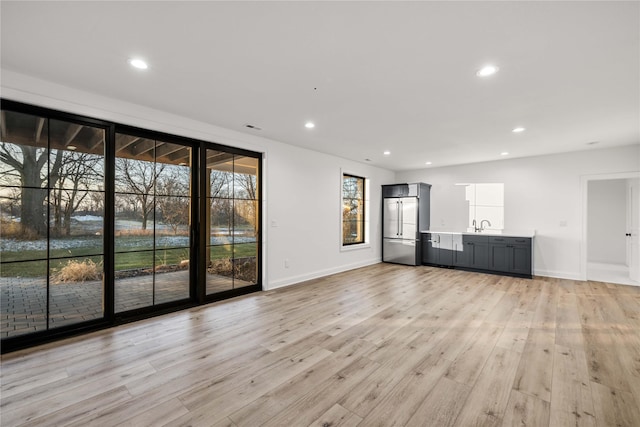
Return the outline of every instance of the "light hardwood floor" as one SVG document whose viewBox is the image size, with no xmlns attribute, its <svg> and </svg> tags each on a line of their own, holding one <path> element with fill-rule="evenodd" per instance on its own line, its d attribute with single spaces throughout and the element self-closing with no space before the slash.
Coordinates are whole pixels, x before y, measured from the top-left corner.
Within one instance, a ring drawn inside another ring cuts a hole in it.
<svg viewBox="0 0 640 427">
<path fill-rule="evenodd" d="M 544 278 L 528 280 L 433 268 L 379 264 L 273 291 L 262 292 L 2 356 L 1 426 L 260 426 L 640 426 L 640 287 Z"/>
</svg>

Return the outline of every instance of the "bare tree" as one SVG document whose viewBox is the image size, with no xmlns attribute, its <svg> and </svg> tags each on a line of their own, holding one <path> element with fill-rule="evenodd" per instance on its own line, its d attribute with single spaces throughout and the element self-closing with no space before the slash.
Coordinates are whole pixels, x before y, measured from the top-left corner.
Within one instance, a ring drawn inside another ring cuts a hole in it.
<svg viewBox="0 0 640 427">
<path fill-rule="evenodd" d="M 53 234 L 69 236 L 71 233 L 71 216 L 77 211 L 89 194 L 88 190 L 95 189 L 102 179 L 102 169 L 100 165 L 102 158 L 86 153 L 65 151 L 59 173 L 58 185 L 51 193 L 51 199 L 53 206 Z"/>
<path fill-rule="evenodd" d="M 209 169 L 209 184 L 210 188 L 209 192 L 210 196 L 210 208 L 211 214 L 217 218 L 226 220 L 227 226 L 227 234 L 231 235 L 233 224 L 233 218 L 231 214 L 230 191 L 232 173 L 213 169 Z"/>
<path fill-rule="evenodd" d="M 135 197 L 141 207 L 140 214 L 142 224 L 141 226 L 142 230 L 146 230 L 149 216 L 153 211 L 154 207 L 154 201 L 153 190 L 159 176 L 166 166 L 164 163 L 157 163 L 133 159 L 119 158 L 116 161 L 116 170 L 119 180 L 118 184 L 122 186 L 121 191 L 128 193 Z"/>
<path fill-rule="evenodd" d="M 47 195 L 46 186 L 56 186 L 58 181 L 63 158 L 63 151 L 59 150 L 53 155 L 50 162 L 48 176 L 43 170 L 49 157 L 46 149 L 40 147 L 24 145 L 18 145 L 2 142 L 0 146 L 0 161 L 7 167 L 5 179 L 18 178 L 21 188 L 20 221 L 22 230 L 35 232 L 39 236 L 46 236 L 47 230 L 46 209 L 45 202 Z"/>
<path fill-rule="evenodd" d="M 164 223 L 170 226 L 175 236 L 181 226 L 189 225 L 189 182 L 188 169 L 175 169 L 171 168 L 170 173 L 163 174 L 157 183 L 157 193 L 162 196 L 156 197 L 156 205 Z"/>
<path fill-rule="evenodd" d="M 229 187 L 231 183 L 231 173 L 229 172 L 211 169 L 209 171 L 209 184 L 210 188 L 209 193 L 211 198 L 224 197 L 229 197 Z"/>
<path fill-rule="evenodd" d="M 91 212 L 102 213 L 104 212 L 104 196 L 102 192 L 104 187 L 98 186 L 97 191 L 91 192 L 89 195 L 90 202 L 89 209 Z"/>
<path fill-rule="evenodd" d="M 0 197 L 0 219 L 4 219 L 5 216 L 12 220 L 19 214 L 20 198 L 20 189 L 13 187 L 14 188 L 8 187 L 10 188 L 3 189 L 2 194 Z"/>
<path fill-rule="evenodd" d="M 232 200 L 228 198 L 211 198 L 210 201 L 210 216 L 216 219 L 216 223 L 214 225 L 213 221 L 210 225 L 212 227 L 217 226 L 221 226 L 226 225 L 226 234 L 230 236 L 232 231 L 233 225 L 233 219 L 231 207 L 232 207 Z"/>
<path fill-rule="evenodd" d="M 241 174 L 237 173 L 234 178 L 235 183 L 234 190 L 236 198 L 246 199 L 247 201 L 235 203 L 234 206 L 235 215 L 239 216 L 244 221 L 251 226 L 254 235 L 257 235 L 258 231 L 257 222 L 257 205 L 255 201 L 257 197 L 257 188 L 256 175 L 250 174 Z"/>
<path fill-rule="evenodd" d="M 255 200 L 257 193 L 257 188 L 256 175 L 250 174 L 241 174 L 237 173 L 234 178 L 236 185 L 234 189 L 236 193 L 236 198 L 243 198 Z"/>
</svg>

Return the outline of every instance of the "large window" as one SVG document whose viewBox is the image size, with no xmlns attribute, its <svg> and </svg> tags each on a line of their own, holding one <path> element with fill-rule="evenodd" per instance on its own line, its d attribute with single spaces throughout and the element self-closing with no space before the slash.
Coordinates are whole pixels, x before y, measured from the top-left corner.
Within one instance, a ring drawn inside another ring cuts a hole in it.
<svg viewBox="0 0 640 427">
<path fill-rule="evenodd" d="M 104 314 L 103 262 L 104 258 L 104 168 L 105 129 L 11 111 L 2 111 L 2 139 L 0 143 L 0 297 L 2 320 L 2 338 L 18 336 L 102 318 Z"/>
<path fill-rule="evenodd" d="M 343 173 L 342 178 L 342 245 L 345 246 L 349 245 L 362 244 L 366 242 L 366 180 L 365 178 Z"/>
</svg>

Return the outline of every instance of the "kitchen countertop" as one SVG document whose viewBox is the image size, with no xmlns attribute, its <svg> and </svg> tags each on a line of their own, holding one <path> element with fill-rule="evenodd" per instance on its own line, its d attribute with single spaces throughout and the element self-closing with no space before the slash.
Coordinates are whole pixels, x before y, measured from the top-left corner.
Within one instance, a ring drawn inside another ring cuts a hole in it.
<svg viewBox="0 0 640 427">
<path fill-rule="evenodd" d="M 516 230 L 488 230 L 480 232 L 466 231 L 438 230 L 422 230 L 421 233 L 434 233 L 445 234 L 468 235 L 478 235 L 491 236 L 514 237 L 518 237 L 533 238 L 535 235 L 535 231 L 529 230 L 530 231 Z"/>
</svg>

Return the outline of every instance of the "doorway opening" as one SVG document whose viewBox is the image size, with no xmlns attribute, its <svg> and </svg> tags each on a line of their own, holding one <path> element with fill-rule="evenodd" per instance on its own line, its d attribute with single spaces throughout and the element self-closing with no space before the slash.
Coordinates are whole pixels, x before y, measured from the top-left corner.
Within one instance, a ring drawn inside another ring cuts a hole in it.
<svg viewBox="0 0 640 427">
<path fill-rule="evenodd" d="M 640 196 L 640 173 L 621 173 L 583 177 L 583 239 L 581 275 L 583 280 L 589 280 L 620 284 L 640 286 L 639 268 L 640 258 L 640 238 L 639 234 L 640 214 L 638 203 Z"/>
</svg>

